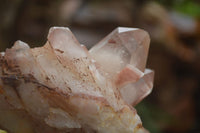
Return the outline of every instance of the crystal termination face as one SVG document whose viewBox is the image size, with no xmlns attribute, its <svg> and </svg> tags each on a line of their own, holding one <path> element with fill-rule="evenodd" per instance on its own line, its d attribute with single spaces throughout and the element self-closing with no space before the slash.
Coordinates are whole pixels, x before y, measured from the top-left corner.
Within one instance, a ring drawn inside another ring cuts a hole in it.
<svg viewBox="0 0 200 133">
<path fill-rule="evenodd" d="M 143 128 L 142 123 L 134 107 L 138 103 L 152 91 L 153 85 L 154 72 L 149 69 L 145 69 L 150 40 L 148 33 L 143 30 L 135 28 L 127 28 L 121 27 L 117 28 L 97 44 L 89 50 L 78 42 L 72 33 L 69 28 L 61 27 L 54 27 L 49 30 L 46 44 L 42 47 L 30 48 L 29 45 L 21 41 L 16 41 L 13 47 L 5 51 L 0 53 L 0 127 L 12 133 L 24 132 L 29 133 L 69 133 L 91 133 L 95 132 L 102 133 L 147 133 L 148 131 Z"/>
</svg>

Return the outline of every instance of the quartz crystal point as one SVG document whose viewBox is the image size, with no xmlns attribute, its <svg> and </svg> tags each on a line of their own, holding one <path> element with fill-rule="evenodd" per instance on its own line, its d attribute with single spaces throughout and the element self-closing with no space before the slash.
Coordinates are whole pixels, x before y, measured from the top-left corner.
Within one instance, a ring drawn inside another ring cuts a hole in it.
<svg viewBox="0 0 200 133">
<path fill-rule="evenodd" d="M 12 48 L 0 53 L 0 128 L 4 129 L 12 133 L 65 133 L 69 132 L 74 133 L 82 132 L 91 133 L 95 132 L 102 133 L 144 133 L 148 132 L 143 128 L 142 123 L 133 106 L 135 105 L 151 92 L 153 85 L 153 80 L 154 72 L 145 68 L 147 58 L 150 39 L 148 33 L 140 29 L 126 28 L 118 28 L 110 34 L 88 51 L 86 47 L 80 45 L 74 36 L 68 28 L 58 27 L 54 27 L 50 29 L 47 43 L 42 47 L 30 48 L 25 42 L 17 41 Z"/>
</svg>

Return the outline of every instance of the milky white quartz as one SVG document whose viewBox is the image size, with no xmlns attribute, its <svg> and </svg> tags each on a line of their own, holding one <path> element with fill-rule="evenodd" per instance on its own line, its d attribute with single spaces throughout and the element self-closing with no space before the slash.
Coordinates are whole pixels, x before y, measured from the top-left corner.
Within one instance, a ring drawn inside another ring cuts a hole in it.
<svg viewBox="0 0 200 133">
<path fill-rule="evenodd" d="M 34 48 L 30 48 L 26 43 L 19 41 L 15 42 L 13 47 L 0 54 L 0 127 L 12 133 L 24 132 L 47 133 L 68 133 L 66 132 L 76 133 L 80 132 L 91 133 L 95 132 L 102 133 L 147 133 L 148 131 L 143 128 L 142 123 L 134 107 L 138 103 L 151 92 L 153 85 L 154 72 L 149 69 L 145 69 L 150 40 L 148 33 L 143 30 L 135 28 L 126 28 L 120 27 L 116 29 L 88 51 L 87 48 L 79 43 L 71 32 L 69 28 L 59 27 L 54 27 L 50 29 L 46 44 L 42 47 Z M 18 127 L 20 121 L 22 125 Z"/>
</svg>

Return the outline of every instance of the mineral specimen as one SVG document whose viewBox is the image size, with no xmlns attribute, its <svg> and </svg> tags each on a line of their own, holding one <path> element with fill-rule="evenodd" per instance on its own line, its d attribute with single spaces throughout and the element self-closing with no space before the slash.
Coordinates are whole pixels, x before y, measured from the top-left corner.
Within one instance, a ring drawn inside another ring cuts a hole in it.
<svg viewBox="0 0 200 133">
<path fill-rule="evenodd" d="M 0 54 L 0 127 L 12 133 L 68 133 L 66 132 L 76 133 L 80 132 L 91 133 L 95 132 L 102 133 L 144 133 L 148 132 L 143 127 L 140 119 L 133 107 L 152 91 L 153 83 L 154 71 L 145 68 L 147 58 L 150 39 L 148 33 L 140 29 L 128 28 L 117 28 L 110 34 L 88 51 L 86 47 L 80 44 L 68 28 L 58 27 L 54 27 L 50 29 L 47 42 L 43 47 L 35 48 L 30 48 L 26 43 L 19 41 L 15 42 L 13 47 Z"/>
</svg>

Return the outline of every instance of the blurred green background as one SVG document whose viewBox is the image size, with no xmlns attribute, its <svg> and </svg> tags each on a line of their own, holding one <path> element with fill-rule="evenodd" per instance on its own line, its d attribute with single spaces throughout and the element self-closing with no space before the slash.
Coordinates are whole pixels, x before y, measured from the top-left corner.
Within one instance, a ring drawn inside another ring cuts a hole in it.
<svg viewBox="0 0 200 133">
<path fill-rule="evenodd" d="M 89 48 L 100 40 L 118 26 L 131 27 L 138 27 L 146 30 L 150 33 L 151 39 L 151 43 L 147 67 L 155 70 L 155 79 L 153 92 L 146 99 L 136 106 L 136 107 L 145 127 L 152 133 L 200 133 L 200 46 L 200 0 L 122 0 L 59 0 L 55 1 L 51 0 L 0 0 L 0 51 L 5 51 L 6 48 L 10 48 L 16 40 L 21 40 L 27 43 L 32 47 L 41 46 L 46 43 L 46 38 L 49 28 L 53 26 L 64 26 L 70 28 L 80 42 Z"/>
</svg>

